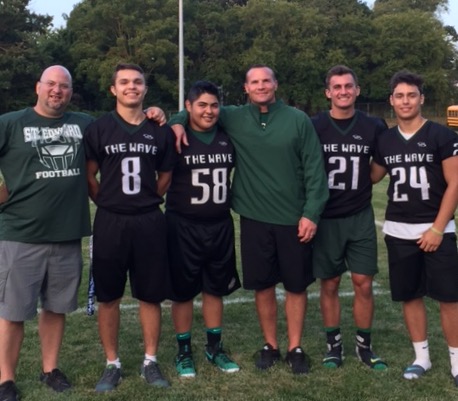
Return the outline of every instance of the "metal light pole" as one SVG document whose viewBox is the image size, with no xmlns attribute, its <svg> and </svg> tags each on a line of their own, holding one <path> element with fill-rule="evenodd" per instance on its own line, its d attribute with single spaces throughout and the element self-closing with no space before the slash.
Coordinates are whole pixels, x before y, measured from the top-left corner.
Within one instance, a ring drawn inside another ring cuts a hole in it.
<svg viewBox="0 0 458 401">
<path fill-rule="evenodd" d="M 179 22 L 179 79 L 179 99 L 178 110 L 184 109 L 184 58 L 183 23 L 183 0 L 179 0 L 179 16 L 178 14 Z"/>
</svg>

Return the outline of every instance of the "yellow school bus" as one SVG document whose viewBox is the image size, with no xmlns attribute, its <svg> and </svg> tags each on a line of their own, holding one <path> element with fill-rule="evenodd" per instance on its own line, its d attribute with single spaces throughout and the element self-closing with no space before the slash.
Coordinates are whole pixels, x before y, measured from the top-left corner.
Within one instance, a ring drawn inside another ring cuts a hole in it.
<svg viewBox="0 0 458 401">
<path fill-rule="evenodd" d="M 447 108 L 447 126 L 452 127 L 450 128 L 458 129 L 458 105 L 452 105 Z"/>
</svg>

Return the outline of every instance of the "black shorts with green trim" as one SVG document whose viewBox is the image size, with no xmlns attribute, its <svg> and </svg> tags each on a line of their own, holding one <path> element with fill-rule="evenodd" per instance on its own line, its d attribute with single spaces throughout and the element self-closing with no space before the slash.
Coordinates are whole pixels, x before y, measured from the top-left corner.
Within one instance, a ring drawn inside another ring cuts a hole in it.
<svg viewBox="0 0 458 401">
<path fill-rule="evenodd" d="M 172 291 L 171 299 L 175 301 L 184 302 L 192 299 L 201 292 L 216 296 L 223 296 L 231 294 L 241 286 L 236 267 L 233 220 L 230 214 L 217 220 L 207 221 L 199 221 L 188 219 L 175 213 L 166 212 L 167 233 Z"/>
</svg>

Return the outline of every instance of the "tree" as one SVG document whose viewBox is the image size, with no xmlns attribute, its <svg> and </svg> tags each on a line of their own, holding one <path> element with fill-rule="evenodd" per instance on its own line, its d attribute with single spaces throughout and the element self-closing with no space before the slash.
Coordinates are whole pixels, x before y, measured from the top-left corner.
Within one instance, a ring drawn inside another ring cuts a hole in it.
<svg viewBox="0 0 458 401">
<path fill-rule="evenodd" d="M 425 12 L 435 13 L 441 9 L 447 9 L 448 5 L 448 0 L 376 0 L 374 4 L 374 10 L 377 14 L 386 13 L 394 13 L 405 12 L 411 10 L 415 10 Z"/>
<path fill-rule="evenodd" d="M 148 95 L 145 102 L 159 104 L 168 109 L 176 100 L 177 42 L 177 0 L 131 0 L 127 2 L 123 0 L 84 0 L 76 6 L 68 20 L 67 27 L 70 43 L 70 53 L 75 64 L 75 80 L 83 84 L 79 89 L 91 108 L 104 109 L 112 107 L 113 102 L 108 90 L 114 66 L 119 62 L 133 62 L 139 64 L 150 75 Z"/>
<path fill-rule="evenodd" d="M 52 17 L 38 15 L 28 10 L 29 0 L 0 0 L 0 113 L 18 109 L 31 104 L 34 100 L 33 84 L 37 81 L 42 66 L 36 44 L 44 40 L 48 33 Z"/>
<path fill-rule="evenodd" d="M 370 97 L 377 99 L 386 99 L 388 95 L 388 80 L 396 72 L 402 69 L 408 69 L 425 76 L 427 96 L 432 100 L 445 103 L 450 96 L 452 87 L 449 74 L 453 66 L 453 61 L 456 57 L 456 51 L 453 47 L 453 43 L 447 39 L 447 32 L 441 23 L 430 10 L 424 11 L 417 9 L 412 9 L 407 11 L 390 13 L 384 12 L 374 17 L 375 37 L 371 50 L 371 61 L 375 66 L 371 79 L 370 90 Z"/>
<path fill-rule="evenodd" d="M 237 104 L 245 101 L 243 90 L 244 73 L 250 64 L 261 63 L 270 65 L 277 73 L 280 84 L 278 95 L 290 104 L 310 112 L 327 107 L 327 102 L 323 94 L 325 72 L 334 64 L 346 64 L 355 70 L 360 79 L 362 89 L 361 100 L 386 100 L 388 79 L 396 69 L 410 68 L 424 75 L 431 83 L 429 96 L 443 102 L 450 94 L 450 83 L 456 64 L 456 52 L 453 47 L 457 39 L 455 30 L 442 25 L 437 13 L 447 7 L 448 0 L 377 0 L 373 11 L 361 0 L 185 0 L 184 7 L 185 78 L 187 88 L 197 79 L 207 79 L 216 83 L 222 90 L 224 102 Z M 67 28 L 49 35 L 38 46 L 43 60 L 54 59 L 66 63 L 74 74 L 75 93 L 84 101 L 80 105 L 89 110 L 106 110 L 113 107 L 113 99 L 108 93 L 113 68 L 119 61 L 139 63 L 150 76 L 146 103 L 159 105 L 168 110 L 176 110 L 178 98 L 178 0 L 84 0 L 77 5 L 68 18 Z"/>
</svg>

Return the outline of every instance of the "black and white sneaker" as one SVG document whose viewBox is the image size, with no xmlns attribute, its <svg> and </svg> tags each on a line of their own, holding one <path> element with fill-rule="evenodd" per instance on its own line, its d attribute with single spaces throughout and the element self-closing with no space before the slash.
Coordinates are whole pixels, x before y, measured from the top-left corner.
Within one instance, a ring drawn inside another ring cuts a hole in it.
<svg viewBox="0 0 458 401">
<path fill-rule="evenodd" d="M 57 392 L 63 392 L 71 388 L 71 385 L 68 380 L 66 376 L 60 370 L 56 368 L 51 371 L 46 373 L 42 372 L 40 376 L 40 381 L 47 385 L 52 389 Z"/>
<path fill-rule="evenodd" d="M 286 356 L 285 361 L 291 368 L 293 374 L 309 374 L 309 364 L 308 366 L 306 355 L 301 347 L 296 347 L 290 351 L 288 351 Z"/>
<path fill-rule="evenodd" d="M 279 350 L 273 348 L 271 344 L 266 343 L 260 351 L 258 351 L 258 357 L 255 363 L 256 368 L 263 370 L 266 370 L 270 368 L 277 362 L 281 359 L 281 355 Z"/>
<path fill-rule="evenodd" d="M 15 384 L 11 379 L 0 384 L 0 400 L 3 401 L 18 401 L 19 397 L 18 390 Z"/>
</svg>

